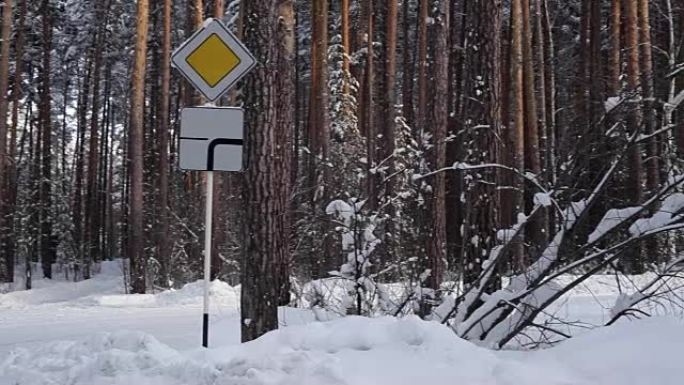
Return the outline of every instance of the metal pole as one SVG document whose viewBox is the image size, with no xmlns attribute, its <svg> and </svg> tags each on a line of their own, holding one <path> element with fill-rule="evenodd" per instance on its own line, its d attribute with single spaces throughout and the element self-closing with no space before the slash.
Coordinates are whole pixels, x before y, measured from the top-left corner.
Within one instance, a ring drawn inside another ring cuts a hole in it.
<svg viewBox="0 0 684 385">
<path fill-rule="evenodd" d="M 211 251 L 212 229 L 213 194 L 214 178 L 213 171 L 206 171 L 206 192 L 205 215 L 205 236 L 204 269 L 204 289 L 203 312 L 203 347 L 208 347 L 209 308 L 209 293 L 211 262 Z"/>
</svg>

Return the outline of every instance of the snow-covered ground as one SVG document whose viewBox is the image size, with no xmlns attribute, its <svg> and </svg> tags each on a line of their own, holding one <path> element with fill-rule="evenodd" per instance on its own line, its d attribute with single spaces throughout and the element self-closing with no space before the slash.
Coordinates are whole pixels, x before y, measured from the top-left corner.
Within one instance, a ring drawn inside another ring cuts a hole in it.
<svg viewBox="0 0 684 385">
<path fill-rule="evenodd" d="M 588 331 L 553 348 L 531 352 L 513 351 L 493 352 L 459 339 L 445 326 L 411 317 L 397 319 L 388 317 L 371 319 L 356 317 L 337 318 L 324 313 L 290 308 L 280 310 L 281 329 L 248 344 L 239 345 L 239 290 L 221 282 L 212 282 L 211 349 L 200 349 L 202 286 L 197 282 L 178 290 L 146 295 L 124 295 L 119 262 L 109 262 L 102 265 L 102 272 L 93 279 L 77 283 L 36 281 L 31 292 L 17 291 L 0 295 L 0 385 L 108 385 L 303 384 L 395 385 L 406 384 L 513 385 L 561 384 L 566 385 L 663 385 L 684 383 L 680 355 L 684 347 L 684 323 L 673 317 L 662 317 L 641 321 L 620 323 L 612 327 Z M 568 319 L 594 324 L 604 323 L 617 296 L 615 281 L 609 277 L 599 277 L 579 288 L 554 310 Z"/>
</svg>

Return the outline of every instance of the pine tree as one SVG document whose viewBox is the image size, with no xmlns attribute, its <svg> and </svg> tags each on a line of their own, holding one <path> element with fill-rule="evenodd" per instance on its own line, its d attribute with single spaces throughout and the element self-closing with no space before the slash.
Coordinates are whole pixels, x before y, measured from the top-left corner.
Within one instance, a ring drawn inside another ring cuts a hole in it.
<svg viewBox="0 0 684 385">
<path fill-rule="evenodd" d="M 144 89 L 147 55 L 148 16 L 149 6 L 148 0 L 139 0 L 137 6 L 136 29 L 136 40 L 132 79 L 131 114 L 129 145 L 130 175 L 130 182 L 128 228 L 128 255 L 130 259 L 131 293 L 146 293 L 146 257 L 144 252 L 143 203 L 143 154 L 144 132 Z"/>
<path fill-rule="evenodd" d="M 283 151 L 278 135 L 280 130 L 292 131 L 291 117 L 292 99 L 288 97 L 288 103 L 278 102 L 282 95 L 288 95 L 292 90 L 294 48 L 292 32 L 293 18 L 292 0 L 254 0 L 244 4 L 245 44 L 260 64 L 247 76 L 244 88 L 246 117 L 245 177 L 244 200 L 246 204 L 243 256 L 241 267 L 241 319 L 242 341 L 250 341 L 278 327 L 277 308 L 281 295 L 281 287 L 287 284 L 282 279 L 290 273 L 281 269 L 289 263 L 289 230 L 288 215 L 290 190 L 283 175 L 289 174 L 290 151 Z"/>
<path fill-rule="evenodd" d="M 12 0 L 6 0 L 2 9 L 2 18 L 0 36 L 1 41 L 0 46 L 0 231 L 2 231 L 2 235 L 0 235 L 0 282 L 12 282 L 14 268 L 13 264 L 14 256 L 7 253 L 7 244 L 9 240 L 6 235 L 8 233 L 7 228 L 11 225 L 9 208 L 7 204 L 8 190 L 10 186 L 6 182 L 6 176 L 9 163 L 9 156 L 7 147 L 8 121 L 8 105 L 9 99 L 8 95 L 9 75 L 9 58 L 11 42 L 10 37 L 12 29 L 12 16 L 13 4 Z"/>
</svg>

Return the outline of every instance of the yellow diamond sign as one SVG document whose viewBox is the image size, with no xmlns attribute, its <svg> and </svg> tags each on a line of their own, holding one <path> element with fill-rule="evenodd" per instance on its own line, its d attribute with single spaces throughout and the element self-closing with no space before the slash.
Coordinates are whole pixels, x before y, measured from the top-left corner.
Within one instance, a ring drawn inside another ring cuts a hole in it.
<svg viewBox="0 0 684 385">
<path fill-rule="evenodd" d="M 219 38 L 217 34 L 212 34 L 189 55 L 186 60 L 188 63 L 207 84 L 214 87 L 224 78 L 239 65 L 240 60 L 236 54 Z"/>
<path fill-rule="evenodd" d="M 243 44 L 218 20 L 209 19 L 200 30 L 196 32 L 172 54 L 172 63 L 193 85 L 199 91 L 210 101 L 214 101 L 231 88 L 254 67 L 256 61 Z"/>
</svg>

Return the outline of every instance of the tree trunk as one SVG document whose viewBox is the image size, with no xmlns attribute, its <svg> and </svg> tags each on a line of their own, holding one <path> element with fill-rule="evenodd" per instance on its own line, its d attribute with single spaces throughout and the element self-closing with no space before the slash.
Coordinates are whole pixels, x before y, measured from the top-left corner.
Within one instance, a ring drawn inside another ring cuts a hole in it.
<svg viewBox="0 0 684 385">
<path fill-rule="evenodd" d="M 350 0 L 341 0 L 341 32 L 342 44 L 344 51 L 343 63 L 344 79 L 344 94 L 350 94 L 350 86 L 348 77 L 351 72 L 350 61 L 351 50 L 350 29 Z"/>
<path fill-rule="evenodd" d="M 375 176 L 371 171 L 376 161 L 376 145 L 375 140 L 376 136 L 375 117 L 375 72 L 374 49 L 373 43 L 374 39 L 375 20 L 373 11 L 374 5 L 374 0 L 368 0 L 364 6 L 364 10 L 365 20 L 361 20 L 365 25 L 367 34 L 366 46 L 367 52 L 362 84 L 363 102 L 360 113 L 360 119 L 361 132 L 366 136 L 366 191 L 368 202 L 367 207 L 371 210 L 376 210 L 378 201 L 377 180 Z"/>
<path fill-rule="evenodd" d="M 542 4 L 543 0 L 533 0 L 533 18 L 532 16 L 534 34 L 533 39 L 533 51 L 536 79 L 535 94 L 538 99 L 537 108 L 538 131 L 539 141 L 540 165 L 541 172 L 540 179 L 548 182 L 549 166 L 547 116 L 547 103 L 546 99 L 547 93 L 545 88 L 547 83 L 546 78 L 546 63 L 545 52 Z"/>
<path fill-rule="evenodd" d="M 43 0 L 41 9 L 42 19 L 43 51 L 41 75 L 40 120 L 42 145 L 41 146 L 41 172 L 40 241 L 41 261 L 44 277 L 52 279 L 52 265 L 56 260 L 56 238 L 52 232 L 52 215 L 50 211 L 52 204 L 51 182 L 52 178 L 52 145 L 51 88 L 50 78 L 51 74 L 50 58 L 52 47 L 52 11 L 48 0 Z"/>
<path fill-rule="evenodd" d="M 101 259 L 101 252 L 100 235 L 101 225 L 99 220 L 98 187 L 98 177 L 100 157 L 99 148 L 99 132 L 100 128 L 99 115 L 101 101 L 100 90 L 103 54 L 110 0 L 106 0 L 98 4 L 96 19 L 100 20 L 96 35 L 93 41 L 94 58 L 93 89 L 90 128 L 90 138 L 88 156 L 88 164 L 85 219 L 85 241 L 87 253 L 84 276 L 90 277 L 90 264 Z"/>
<path fill-rule="evenodd" d="M 131 121 L 129 144 L 130 176 L 130 182 L 128 228 L 129 233 L 128 241 L 131 280 L 131 293 L 146 293 L 146 259 L 144 251 L 143 202 L 143 152 L 144 134 L 145 82 L 147 47 L 148 23 L 148 0 L 138 0 L 137 7 L 136 30 L 136 40 L 132 78 Z"/>
<path fill-rule="evenodd" d="M 418 76 L 417 84 L 418 90 L 418 105 L 416 117 L 417 132 L 422 132 L 426 131 L 428 94 L 427 87 L 428 52 L 427 31 L 429 0 L 419 0 L 418 31 L 418 54 L 417 52 Z"/>
<path fill-rule="evenodd" d="M 195 29 L 199 29 L 202 25 L 204 22 L 204 5 L 203 0 L 193 0 L 194 2 L 193 16 L 194 18 L 194 25 Z"/>
<path fill-rule="evenodd" d="M 282 159 L 292 153 L 280 149 L 280 129 L 291 132 L 293 100 L 291 96 L 294 71 L 293 62 L 293 5 L 291 0 L 253 0 L 244 4 L 246 46 L 254 55 L 259 63 L 246 79 L 245 89 L 246 103 L 245 185 L 243 198 L 246 203 L 244 252 L 241 268 L 242 293 L 241 298 L 241 333 L 243 342 L 250 341 L 278 327 L 277 308 L 285 274 L 280 269 L 287 265 L 289 232 L 289 187 L 284 175 L 289 173 L 290 159 Z M 280 98 L 287 94 L 285 102 Z"/>
<path fill-rule="evenodd" d="M 162 283 L 164 287 L 170 286 L 170 265 L 171 251 L 169 235 L 169 175 L 170 167 L 169 163 L 170 97 L 170 64 L 171 46 L 172 0 L 164 0 L 163 7 L 163 20 L 161 50 L 161 90 L 159 112 L 159 145 L 160 149 L 159 160 L 158 188 L 159 203 L 159 229 L 157 237 L 157 250 L 160 263 L 160 270 Z M 221 0 L 214 0 L 217 7 Z"/>
<path fill-rule="evenodd" d="M 610 97 L 618 97 L 621 89 L 620 81 L 621 69 L 621 50 L 622 46 L 621 41 L 622 12 L 621 7 L 621 0 L 611 0 L 610 27 L 610 46 L 608 78 L 608 92 Z"/>
<path fill-rule="evenodd" d="M 523 64 L 524 114 L 525 130 L 524 137 L 525 151 L 525 170 L 540 178 L 541 172 L 540 146 L 537 103 L 535 89 L 535 74 L 533 62 L 532 33 L 530 11 L 530 0 L 522 0 Z M 531 253 L 525 253 L 529 256 L 535 256 L 546 247 L 548 230 L 545 215 L 540 215 L 529 223 L 526 229 L 527 241 L 530 247 Z M 533 186 L 525 186 L 526 211 L 530 212 L 535 191 Z M 521 268 L 527 267 L 529 261 L 523 259 Z"/>
<path fill-rule="evenodd" d="M 541 3 L 541 12 L 543 40 L 544 84 L 545 99 L 546 105 L 545 109 L 546 115 L 545 119 L 547 136 L 545 153 L 546 151 L 546 178 L 549 185 L 554 185 L 557 179 L 556 174 L 556 153 L 557 149 L 556 118 L 556 91 L 555 68 L 555 55 L 552 28 L 548 9 L 547 0 L 539 0 Z M 554 232 L 556 223 L 554 210 L 548 210 L 549 226 L 552 234 Z"/>
<path fill-rule="evenodd" d="M 448 82 L 449 87 L 448 96 L 449 115 L 448 136 L 453 136 L 457 134 L 462 126 L 462 118 L 461 109 L 464 101 L 463 92 L 464 67 L 465 59 L 466 34 L 469 29 L 467 23 L 467 15 L 466 8 L 469 2 L 465 1 L 460 6 L 452 5 L 450 10 L 449 33 L 450 58 Z M 446 232 L 447 247 L 446 252 L 447 264 L 454 267 L 463 266 L 463 235 L 464 205 L 462 201 L 463 185 L 463 172 L 459 171 L 446 173 L 445 188 Z M 452 164 L 463 160 L 463 154 L 466 146 L 457 140 L 449 140 L 446 144 L 446 164 Z"/>
<path fill-rule="evenodd" d="M 290 302 L 290 273 L 292 269 L 291 263 L 292 215 L 291 211 L 293 191 L 292 171 L 293 147 L 295 92 L 295 78 L 296 46 L 294 2 L 290 0 L 278 0 L 278 26 L 276 38 L 279 43 L 276 62 L 278 67 L 278 102 L 276 106 L 278 113 L 276 129 L 276 136 L 280 142 L 277 148 L 281 166 L 280 173 L 279 197 L 282 207 L 279 220 L 281 228 L 281 247 L 276 250 L 277 255 L 279 282 L 278 289 L 278 305 L 287 306 Z"/>
<path fill-rule="evenodd" d="M 224 0 L 214 0 L 213 5 L 214 5 L 213 12 L 213 17 L 219 20 L 222 20 L 225 10 Z"/>
<path fill-rule="evenodd" d="M 626 25 L 624 42 L 627 59 L 627 93 L 629 109 L 627 119 L 627 129 L 630 134 L 634 134 L 640 131 L 642 119 L 640 83 L 641 77 L 639 62 L 638 9 L 638 0 L 625 0 Z M 640 204 L 642 197 L 642 163 L 640 146 L 636 144 L 629 149 L 628 160 L 627 179 L 625 191 L 625 199 L 629 205 Z M 643 262 L 639 250 L 635 249 L 629 263 L 628 270 L 635 275 L 643 270 Z"/>
<path fill-rule="evenodd" d="M 431 171 L 445 167 L 446 155 L 446 137 L 449 111 L 448 100 L 445 96 L 448 92 L 449 49 L 448 45 L 449 19 L 449 2 L 441 1 L 433 16 L 434 22 L 433 48 L 434 66 L 433 71 L 434 81 L 429 125 L 432 136 L 432 148 L 428 156 Z M 426 250 L 430 274 L 426 285 L 434 290 L 439 290 L 443 278 L 446 242 L 445 203 L 445 174 L 441 172 L 433 176 L 431 182 L 432 189 L 429 203 L 428 216 L 429 235 L 427 239 Z"/>
<path fill-rule="evenodd" d="M 331 239 L 325 222 L 320 219 L 325 216 L 325 208 L 329 201 L 331 187 L 329 183 L 330 179 L 330 167 L 328 167 L 330 126 L 328 80 L 328 23 L 329 5 L 327 0 L 313 0 L 311 14 L 312 19 L 311 82 L 309 101 L 308 139 L 310 154 L 308 155 L 309 201 L 314 218 L 320 224 L 321 248 L 322 257 L 314 261 L 317 266 L 316 276 L 325 277 L 334 264 Z"/>
<path fill-rule="evenodd" d="M 8 249 L 7 244 L 9 240 L 7 236 L 9 232 L 11 214 L 7 204 L 8 190 L 10 186 L 5 183 L 7 170 L 10 163 L 8 160 L 7 141 L 8 127 L 8 112 L 9 58 L 11 42 L 10 38 L 13 20 L 12 16 L 13 4 L 12 0 L 5 0 L 2 10 L 2 23 L 0 35 L 1 42 L 0 45 L 0 233 L 0 282 L 13 282 L 14 268 L 10 260 L 14 261 L 14 256 L 7 253 Z"/>
<path fill-rule="evenodd" d="M 88 279 L 86 266 L 88 257 L 85 252 L 84 248 L 83 213 L 83 184 L 85 165 L 85 136 L 87 121 L 87 110 L 89 105 L 90 83 L 91 79 L 93 62 L 91 57 L 87 57 L 85 65 L 85 74 L 82 85 L 79 90 L 77 113 L 77 130 L 75 152 L 75 171 L 73 213 L 73 221 L 74 225 L 73 240 L 77 255 L 76 259 L 78 262 L 76 275 L 80 274 L 83 278 Z"/>
<path fill-rule="evenodd" d="M 19 11 L 15 44 L 15 55 L 16 59 L 14 80 L 13 87 L 14 91 L 12 105 L 12 125 L 10 134 L 9 149 L 9 159 L 13 161 L 11 162 L 6 170 L 7 182 L 5 183 L 7 200 L 6 212 L 8 216 L 8 221 L 5 248 L 5 255 L 10 256 L 14 256 L 17 246 L 17 232 L 15 226 L 15 217 L 17 197 L 17 167 L 16 163 L 17 159 L 17 134 L 19 123 L 19 102 L 23 96 L 21 90 L 22 79 L 24 63 L 23 58 L 24 54 L 25 34 L 26 30 L 25 26 L 25 22 L 27 11 L 27 0 L 20 0 L 19 5 Z M 13 271 L 15 258 L 11 257 L 4 260 L 7 264 L 6 271 Z M 30 266 L 28 263 L 24 268 L 30 275 Z M 29 97 L 26 104 L 30 105 L 32 102 Z M 27 277 L 26 283 L 30 284 L 30 279 Z M 23 138 L 26 135 L 24 129 Z"/>
<path fill-rule="evenodd" d="M 414 125 L 414 99 L 413 95 L 415 71 L 414 50 L 414 46 L 411 39 L 411 12 L 410 1 L 402 1 L 402 16 L 403 62 L 402 93 L 402 113 L 404 118 L 409 126 Z"/>
<path fill-rule="evenodd" d="M 468 117 L 474 127 L 481 127 L 473 131 L 474 137 L 471 139 L 478 151 L 473 151 L 468 157 L 468 162 L 474 164 L 497 163 L 497 138 L 500 134 L 501 120 L 501 72 L 500 68 L 501 52 L 500 38 L 503 9 L 502 0 L 486 0 L 472 5 L 473 12 L 470 13 L 472 29 L 476 32 L 476 41 L 480 43 L 478 47 L 467 53 L 469 73 L 476 79 L 481 79 L 481 81 L 471 82 L 472 86 L 467 90 L 467 100 L 464 111 L 468 112 Z M 489 253 L 494 245 L 497 227 L 496 172 L 492 170 L 484 170 L 476 174 L 472 183 L 468 188 L 468 199 L 467 238 L 464 266 L 464 283 L 474 283 L 481 273 L 483 257 Z"/>
<path fill-rule="evenodd" d="M 655 96 L 654 85 L 654 76 L 652 52 L 651 33 L 649 5 L 649 0 L 639 0 L 639 40 L 640 54 L 641 86 L 643 99 L 644 119 L 644 126 L 645 134 L 650 134 L 657 130 L 657 123 L 655 106 L 654 101 Z M 656 192 L 660 184 L 660 155 L 659 146 L 660 136 L 654 136 L 648 140 L 647 145 L 646 180 L 646 189 L 650 192 Z"/>
<path fill-rule="evenodd" d="M 526 148 L 525 137 L 525 128 L 523 60 L 523 19 L 522 0 L 512 0 L 511 21 L 511 46 L 510 71 L 511 103 L 510 112 L 512 119 L 512 126 L 508 130 L 508 142 L 510 148 L 507 152 L 509 165 L 522 172 L 525 168 L 525 152 Z M 514 190 L 506 194 L 506 199 L 510 199 L 510 206 L 514 211 L 503 214 L 507 225 L 512 225 L 516 220 L 518 214 L 523 212 L 524 208 L 523 191 L 523 182 L 521 178 L 513 175 L 511 185 Z M 513 254 L 517 260 L 513 264 L 519 266 L 524 265 L 524 254 L 520 243 L 516 246 Z"/>
<path fill-rule="evenodd" d="M 382 154 L 379 160 L 386 162 L 387 168 L 385 175 L 392 175 L 394 172 L 394 159 L 387 161 L 387 159 L 392 158 L 395 148 L 395 134 L 396 126 L 395 122 L 396 86 L 396 73 L 397 37 L 398 1 L 389 1 L 385 4 L 387 6 L 385 64 L 384 72 L 385 78 L 385 94 L 383 100 L 384 104 L 383 108 L 384 120 L 382 138 Z M 384 182 L 386 202 L 390 200 L 393 193 L 393 179 L 391 177 Z"/>
<path fill-rule="evenodd" d="M 309 149 L 314 157 L 319 158 L 324 161 L 327 156 L 329 119 L 328 114 L 328 71 L 327 67 L 328 29 L 328 0 L 312 0 L 312 45 L 311 56 L 312 60 L 311 77 L 311 85 L 309 103 L 309 118 L 308 129 Z M 310 170 L 313 174 L 311 181 L 312 186 L 316 185 L 319 172 L 324 168 L 315 160 Z M 312 200 L 316 199 L 312 195 Z"/>
</svg>

